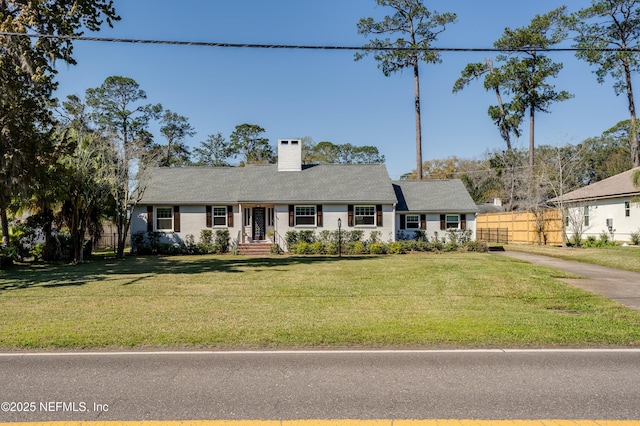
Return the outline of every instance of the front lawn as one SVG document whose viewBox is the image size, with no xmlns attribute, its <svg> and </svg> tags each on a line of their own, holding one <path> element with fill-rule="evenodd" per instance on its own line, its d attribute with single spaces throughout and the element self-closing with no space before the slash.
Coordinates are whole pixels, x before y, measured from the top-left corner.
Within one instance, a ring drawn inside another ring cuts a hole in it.
<svg viewBox="0 0 640 426">
<path fill-rule="evenodd" d="M 640 314 L 605 298 L 570 287 L 557 280 L 565 274 L 509 258 L 481 253 L 426 254 L 372 257 L 311 257 L 279 256 L 268 258 L 229 256 L 131 257 L 121 261 L 98 258 L 79 266 L 26 265 L 0 272 L 0 349 L 99 348 L 184 348 L 401 347 L 507 347 L 631 345 L 640 347 Z"/>
</svg>

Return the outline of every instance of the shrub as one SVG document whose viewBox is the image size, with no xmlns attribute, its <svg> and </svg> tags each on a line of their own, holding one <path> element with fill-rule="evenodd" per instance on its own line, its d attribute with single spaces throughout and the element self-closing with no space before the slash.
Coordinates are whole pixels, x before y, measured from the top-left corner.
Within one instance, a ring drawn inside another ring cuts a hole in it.
<svg viewBox="0 0 640 426">
<path fill-rule="evenodd" d="M 425 242 L 427 241 L 426 232 L 426 231 L 421 229 L 419 230 L 414 231 L 414 238 L 416 241 Z"/>
<path fill-rule="evenodd" d="M 280 246 L 276 243 L 275 243 L 271 245 L 270 250 L 270 254 L 277 255 L 281 253 L 281 251 Z"/>
<path fill-rule="evenodd" d="M 488 245 L 486 242 L 482 241 L 467 241 L 463 246 L 467 251 L 472 252 L 488 252 Z"/>
<path fill-rule="evenodd" d="M 343 241 L 354 242 L 361 242 L 364 235 L 364 231 L 362 230 L 351 230 L 353 231 L 342 232 L 345 234 L 345 238 L 343 238 Z"/>
<path fill-rule="evenodd" d="M 217 249 L 214 244 L 213 235 L 213 231 L 209 229 L 204 229 L 206 230 L 201 230 L 199 243 L 198 244 L 198 249 L 199 253 L 204 254 L 208 254 L 215 253 Z"/>
<path fill-rule="evenodd" d="M 0 269 L 5 269 L 12 266 L 14 259 L 16 256 L 16 251 L 14 247 L 5 247 L 0 249 Z"/>
<path fill-rule="evenodd" d="M 369 235 L 368 244 L 372 245 L 373 244 L 380 243 L 381 241 L 381 237 L 382 233 L 379 231 L 371 231 Z"/>
<path fill-rule="evenodd" d="M 295 231 L 287 231 L 285 235 L 285 239 L 289 251 L 293 252 L 295 251 L 295 247 L 298 242 L 298 233 Z"/>
<path fill-rule="evenodd" d="M 368 246 L 369 252 L 371 254 L 386 254 L 387 252 L 387 248 L 385 244 L 381 243 L 373 243 Z"/>
<path fill-rule="evenodd" d="M 215 249 L 216 253 L 227 253 L 229 250 L 229 242 L 230 234 L 228 228 L 223 230 L 217 230 L 215 238 Z"/>
<path fill-rule="evenodd" d="M 404 254 L 405 252 L 405 248 L 404 248 L 402 243 L 400 242 L 391 242 L 388 246 L 388 252 L 391 254 Z"/>
<path fill-rule="evenodd" d="M 315 236 L 315 232 L 311 230 L 303 230 L 298 232 L 298 241 L 301 242 L 305 242 L 310 244 L 315 242 L 316 240 Z"/>
<path fill-rule="evenodd" d="M 366 247 L 362 241 L 357 241 L 350 244 L 350 249 L 349 253 L 352 254 L 367 254 L 368 252 L 367 248 Z"/>
<path fill-rule="evenodd" d="M 298 254 L 303 255 L 308 254 L 312 254 L 312 252 L 311 247 L 309 243 L 304 241 L 300 241 L 302 242 L 297 243 L 295 247 L 295 253 Z"/>
<path fill-rule="evenodd" d="M 310 244 L 310 251 L 314 254 L 322 254 L 325 252 L 325 248 L 323 243 L 317 241 Z"/>
<path fill-rule="evenodd" d="M 638 231 L 631 233 L 631 240 L 632 244 L 636 245 L 640 245 L 640 228 Z"/>
<path fill-rule="evenodd" d="M 325 244 L 325 250 L 326 254 L 330 255 L 334 255 L 338 254 L 338 249 L 337 244 L 330 243 L 326 243 L 328 244 Z"/>
</svg>

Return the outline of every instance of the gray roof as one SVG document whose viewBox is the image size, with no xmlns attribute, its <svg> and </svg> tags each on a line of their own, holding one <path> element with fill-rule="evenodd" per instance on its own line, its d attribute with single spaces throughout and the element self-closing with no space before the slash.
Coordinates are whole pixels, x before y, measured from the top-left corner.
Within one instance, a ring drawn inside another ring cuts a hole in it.
<svg viewBox="0 0 640 426">
<path fill-rule="evenodd" d="M 633 186 L 632 177 L 633 173 L 640 170 L 640 168 L 635 168 L 584 187 L 568 193 L 562 197 L 564 202 L 572 202 L 593 200 L 611 198 L 626 198 L 636 196 L 640 194 L 640 189 Z M 557 197 L 550 200 L 550 202 L 559 202 L 561 198 Z"/>
<path fill-rule="evenodd" d="M 396 202 L 396 197 L 391 184 L 385 164 L 352 164 L 348 165 L 330 164 L 326 165 L 304 166 L 301 171 L 277 171 L 277 165 L 255 165 L 243 167 L 197 167 L 175 168 L 155 168 L 151 170 L 149 182 L 140 204 L 196 204 L 266 203 L 368 203 L 391 204 Z"/>
<path fill-rule="evenodd" d="M 430 213 L 474 213 L 478 212 L 478 208 L 469 194 L 461 180 L 457 179 L 450 180 L 402 181 L 392 181 L 393 185 L 398 201 L 397 211 L 412 211 Z"/>
</svg>

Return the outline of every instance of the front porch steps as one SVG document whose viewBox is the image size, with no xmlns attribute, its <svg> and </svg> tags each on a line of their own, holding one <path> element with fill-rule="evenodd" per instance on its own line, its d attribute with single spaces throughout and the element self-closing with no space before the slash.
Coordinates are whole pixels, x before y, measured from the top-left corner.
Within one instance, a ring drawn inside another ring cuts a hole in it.
<svg viewBox="0 0 640 426">
<path fill-rule="evenodd" d="M 238 254 L 242 255 L 253 256 L 266 256 L 271 254 L 271 247 L 272 243 L 268 242 L 256 242 L 252 243 L 238 243 Z"/>
</svg>

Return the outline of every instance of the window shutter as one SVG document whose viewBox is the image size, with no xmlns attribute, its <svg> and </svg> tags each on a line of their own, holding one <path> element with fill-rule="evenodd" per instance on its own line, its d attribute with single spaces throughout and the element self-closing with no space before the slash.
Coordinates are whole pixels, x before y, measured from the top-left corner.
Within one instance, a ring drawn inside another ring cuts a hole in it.
<svg viewBox="0 0 640 426">
<path fill-rule="evenodd" d="M 206 226 L 207 228 L 211 228 L 212 226 L 212 207 L 210 206 L 206 206 Z"/>
<path fill-rule="evenodd" d="M 180 210 L 179 206 L 174 206 L 173 210 L 174 212 L 174 232 L 181 232 L 180 219 Z"/>
<path fill-rule="evenodd" d="M 227 227 L 231 228 L 234 226 L 233 215 L 233 206 L 227 206 Z"/>
<path fill-rule="evenodd" d="M 323 216 L 322 205 L 317 205 L 316 209 L 317 217 L 317 226 L 319 227 L 323 227 Z"/>
<path fill-rule="evenodd" d="M 294 227 L 295 225 L 295 206 L 293 205 L 289 205 L 289 227 Z"/>
<path fill-rule="evenodd" d="M 406 229 L 406 215 L 400 215 L 400 229 L 402 230 Z"/>
<path fill-rule="evenodd" d="M 154 227 L 154 223 L 153 206 L 147 206 L 147 232 L 153 232 Z"/>
<path fill-rule="evenodd" d="M 352 205 L 348 205 L 348 225 L 349 227 L 353 227 L 354 225 L 354 206 Z"/>
<path fill-rule="evenodd" d="M 383 226 L 383 214 L 382 205 L 376 205 L 376 226 L 381 227 Z"/>
<path fill-rule="evenodd" d="M 446 228 L 446 215 L 442 214 L 444 215 L 440 215 L 440 228 L 441 230 L 445 230 Z"/>
<path fill-rule="evenodd" d="M 426 218 L 426 214 L 422 214 L 421 217 L 420 225 L 420 229 L 425 230 L 427 229 Z"/>
<path fill-rule="evenodd" d="M 462 214 L 460 215 L 461 221 L 461 228 L 462 230 L 466 230 L 467 225 L 466 220 L 466 214 Z"/>
</svg>

